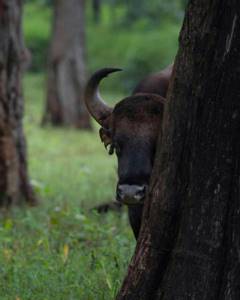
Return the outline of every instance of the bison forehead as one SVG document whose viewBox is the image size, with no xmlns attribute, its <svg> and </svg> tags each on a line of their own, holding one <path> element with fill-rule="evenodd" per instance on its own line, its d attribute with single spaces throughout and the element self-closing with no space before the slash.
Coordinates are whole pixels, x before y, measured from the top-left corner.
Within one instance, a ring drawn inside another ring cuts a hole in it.
<svg viewBox="0 0 240 300">
<path fill-rule="evenodd" d="M 122 118 L 118 120 L 115 120 L 113 127 L 113 136 L 118 137 L 120 137 L 120 139 L 125 140 L 130 137 L 132 143 L 135 139 L 137 139 L 141 137 L 149 139 L 155 139 L 157 136 L 159 132 L 160 125 L 161 123 L 159 118 L 155 118 L 155 121 L 151 119 L 151 122 L 146 119 L 142 120 L 135 120 L 137 119 L 132 120 L 128 118 Z"/>
<path fill-rule="evenodd" d="M 156 117 L 161 119 L 163 113 L 163 109 L 164 99 L 156 95 L 142 94 L 136 94 L 136 95 L 126 98 L 119 102 L 115 107 L 113 111 L 113 116 L 116 121 L 122 119 L 128 119 L 136 122 L 140 121 L 141 122 L 145 120 L 149 120 L 150 121 L 155 119 Z"/>
</svg>

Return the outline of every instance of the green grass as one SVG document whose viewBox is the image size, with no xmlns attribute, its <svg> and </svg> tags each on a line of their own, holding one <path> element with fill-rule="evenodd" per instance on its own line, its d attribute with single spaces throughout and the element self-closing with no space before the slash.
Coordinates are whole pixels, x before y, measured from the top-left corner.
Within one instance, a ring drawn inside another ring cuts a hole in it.
<svg viewBox="0 0 240 300">
<path fill-rule="evenodd" d="M 43 108 L 44 88 L 44 82 L 41 75 L 28 75 L 25 80 L 26 112 L 24 124 L 28 142 L 29 166 L 32 182 L 41 201 L 39 206 L 35 208 L 15 208 L 11 211 L 1 215 L 0 228 L 0 300 L 52 300 L 56 299 L 60 300 L 81 299 L 85 300 L 110 299 L 114 298 L 123 278 L 135 244 L 133 236 L 128 224 L 126 211 L 121 215 L 110 213 L 102 216 L 88 210 L 95 205 L 113 199 L 116 180 L 116 163 L 114 158 L 108 156 L 98 137 L 97 130 L 93 132 L 83 132 L 71 129 L 55 129 L 50 127 L 42 128 L 39 125 Z"/>
<path fill-rule="evenodd" d="M 64 129 L 48 127 L 44 129 L 39 126 L 41 119 L 41 113 L 43 110 L 43 106 L 39 106 L 40 100 L 44 98 L 44 84 L 41 76 L 35 75 L 32 77 L 28 77 L 26 84 L 30 84 L 26 92 L 26 97 L 27 101 L 25 123 L 26 132 L 28 139 L 30 162 L 30 170 L 34 181 L 41 191 L 41 196 L 50 198 L 54 203 L 57 190 L 60 196 L 68 202 L 71 197 L 71 204 L 74 200 L 74 205 L 78 204 L 87 207 L 97 204 L 103 200 L 107 201 L 112 199 L 116 182 L 115 167 L 115 162 L 114 157 L 109 157 L 105 149 L 98 136 L 97 129 L 93 132 L 88 132 L 71 129 Z M 41 93 L 35 96 L 37 90 Z M 34 97 L 40 97 L 35 99 Z"/>
</svg>

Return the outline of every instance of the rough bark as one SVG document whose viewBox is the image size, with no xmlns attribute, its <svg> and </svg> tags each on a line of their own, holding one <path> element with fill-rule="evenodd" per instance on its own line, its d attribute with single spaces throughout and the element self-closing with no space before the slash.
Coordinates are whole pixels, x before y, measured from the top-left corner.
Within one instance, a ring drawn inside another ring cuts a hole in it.
<svg viewBox="0 0 240 300">
<path fill-rule="evenodd" d="M 22 67 L 26 62 L 28 55 L 23 41 L 21 17 L 22 17 L 22 1 L 16 0 L 0 0 L 0 207 L 7 206 L 14 204 L 19 204 L 25 201 L 31 204 L 36 204 L 36 200 L 31 186 L 29 182 L 27 168 L 25 139 L 22 126 L 23 110 L 23 100 L 21 79 L 22 77 Z"/>
<path fill-rule="evenodd" d="M 83 95 L 85 80 L 85 43 L 84 20 L 84 0 L 54 0 L 54 11 L 53 34 L 49 54 L 48 77 L 47 99 L 46 108 L 43 119 L 43 123 L 50 123 L 57 126 L 72 126 L 78 128 L 91 128 L 89 116 L 84 104 Z"/>
<path fill-rule="evenodd" d="M 190 0 L 180 36 L 180 47 L 175 63 L 174 75 L 168 96 L 168 102 L 164 116 L 164 122 L 151 182 L 150 193 L 144 209 L 144 220 L 137 246 L 126 277 L 117 298 L 119 300 L 149 300 L 153 299 L 170 300 L 192 299 L 197 300 L 221 300 L 240 299 L 240 261 L 239 257 L 240 249 L 240 64 L 240 5 L 238 1 L 204 0 Z"/>
</svg>

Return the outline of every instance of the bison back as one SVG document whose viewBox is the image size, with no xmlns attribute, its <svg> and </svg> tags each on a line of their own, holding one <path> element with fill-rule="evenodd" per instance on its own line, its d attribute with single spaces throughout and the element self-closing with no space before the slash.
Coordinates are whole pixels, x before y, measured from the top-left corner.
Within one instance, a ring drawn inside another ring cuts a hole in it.
<svg viewBox="0 0 240 300">
<path fill-rule="evenodd" d="M 167 93 L 171 76 L 172 72 L 173 65 L 171 65 L 167 67 L 167 68 L 160 72 L 153 74 L 150 75 L 146 77 L 142 80 L 138 84 L 133 91 L 132 95 L 139 93 L 152 93 L 157 94 L 165 98 L 166 98 Z"/>
</svg>

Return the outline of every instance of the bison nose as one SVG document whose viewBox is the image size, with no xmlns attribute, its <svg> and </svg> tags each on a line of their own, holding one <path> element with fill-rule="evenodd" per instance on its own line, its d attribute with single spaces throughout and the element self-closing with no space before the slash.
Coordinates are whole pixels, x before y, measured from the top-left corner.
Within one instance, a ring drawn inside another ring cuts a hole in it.
<svg viewBox="0 0 240 300">
<path fill-rule="evenodd" d="M 131 185 L 123 184 L 117 186 L 117 200 L 122 203 L 129 205 L 137 204 L 142 203 L 143 198 L 144 199 L 146 192 L 146 186 L 144 185 Z"/>
</svg>

